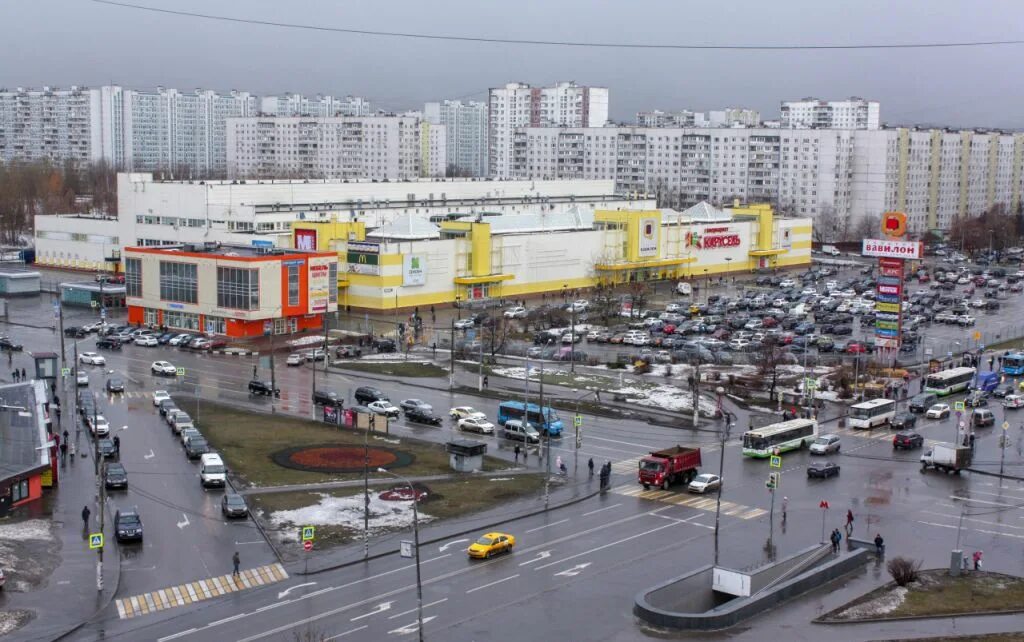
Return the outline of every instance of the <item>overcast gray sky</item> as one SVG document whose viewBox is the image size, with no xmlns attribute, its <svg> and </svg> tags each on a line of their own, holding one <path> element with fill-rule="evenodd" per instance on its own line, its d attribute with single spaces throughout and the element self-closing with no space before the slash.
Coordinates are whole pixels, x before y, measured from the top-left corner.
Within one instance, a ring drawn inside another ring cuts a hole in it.
<svg viewBox="0 0 1024 642">
<path fill-rule="evenodd" d="M 298 92 L 366 95 L 383 109 L 421 108 L 424 101 L 459 97 L 484 100 L 487 88 L 518 80 L 538 85 L 564 80 L 609 87 L 612 118 L 630 121 L 636 110 L 745 106 L 759 109 L 766 118 L 777 117 L 779 100 L 805 97 L 838 98 L 854 95 L 880 100 L 883 122 L 952 124 L 1024 128 L 1023 46 L 913 50 L 743 52 L 590 49 L 415 40 L 302 31 L 162 15 L 74 0 L 7 0 L 0 5 L 0 87 L 120 84 L 129 87 L 244 89 L 258 93 Z M 729 44 L 802 44 L 1003 40 L 1024 38 L 1024 3 L 1017 0 L 863 0 L 851 3 L 834 0 L 732 0 L 722 3 L 685 0 L 520 0 L 513 2 L 442 0 L 411 2 L 400 0 L 178 0 L 137 0 L 138 4 L 232 16 L 363 29 L 551 40 Z"/>
</svg>

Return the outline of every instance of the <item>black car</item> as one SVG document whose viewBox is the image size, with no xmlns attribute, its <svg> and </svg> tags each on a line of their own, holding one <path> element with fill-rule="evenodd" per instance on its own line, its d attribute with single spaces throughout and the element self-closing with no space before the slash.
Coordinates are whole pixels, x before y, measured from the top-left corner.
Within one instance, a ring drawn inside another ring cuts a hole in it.
<svg viewBox="0 0 1024 642">
<path fill-rule="evenodd" d="M 116 513 L 114 523 L 115 535 L 118 542 L 131 541 L 142 541 L 143 537 L 143 525 L 140 516 L 136 510 L 123 510 L 119 509 Z"/>
<path fill-rule="evenodd" d="M 833 334 L 839 336 L 848 336 L 852 334 L 852 327 L 848 325 L 836 325 L 833 329 Z"/>
<path fill-rule="evenodd" d="M 828 478 L 834 476 L 838 476 L 840 472 L 840 466 L 834 463 L 828 461 L 812 463 L 807 469 L 807 474 L 808 478 Z"/>
<path fill-rule="evenodd" d="M 227 493 L 222 497 L 221 506 L 222 514 L 226 517 L 230 518 L 235 517 L 245 518 L 248 514 L 248 508 L 244 499 L 242 496 L 234 493 Z"/>
<path fill-rule="evenodd" d="M 397 344 L 393 339 L 381 338 L 373 340 L 372 347 L 379 353 L 394 353 L 397 349 Z"/>
<path fill-rule="evenodd" d="M 895 435 L 893 439 L 893 449 L 911 449 L 918 448 L 923 446 L 924 439 L 921 434 L 910 432 L 902 432 Z"/>
<path fill-rule="evenodd" d="M 119 378 L 111 378 L 106 381 L 106 389 L 108 393 L 125 393 L 125 385 L 123 380 Z"/>
<path fill-rule="evenodd" d="M 87 336 L 87 331 L 83 328 L 75 326 L 65 327 L 63 332 L 66 337 L 77 338 L 83 338 Z"/>
<path fill-rule="evenodd" d="M 104 465 L 104 484 L 107 489 L 126 489 L 128 485 L 127 473 L 122 464 L 117 462 L 111 462 Z"/>
<path fill-rule="evenodd" d="M 201 437 L 192 437 L 185 445 L 185 450 L 188 460 L 199 459 L 204 454 L 211 452 L 207 441 Z"/>
<path fill-rule="evenodd" d="M 0 350 L 19 351 L 23 350 L 23 346 L 15 342 L 8 337 L 0 337 Z"/>
<path fill-rule="evenodd" d="M 1014 394 L 1014 386 L 1011 384 L 1001 384 L 994 389 L 991 394 L 995 397 L 1000 398 L 1004 398 L 1010 394 Z"/>
<path fill-rule="evenodd" d="M 441 417 L 434 414 L 428 409 L 418 408 L 412 408 L 405 411 L 404 415 L 406 420 L 413 423 L 418 423 L 430 425 L 440 426 L 443 421 Z"/>
<path fill-rule="evenodd" d="M 357 388 L 354 394 L 354 397 L 357 403 L 364 405 L 380 400 L 389 400 L 388 396 L 381 390 L 368 386 L 362 386 Z"/>
<path fill-rule="evenodd" d="M 94 412 L 96 408 L 96 403 L 94 398 L 90 395 L 80 395 L 78 402 L 78 407 L 79 411 L 82 416 L 91 416 Z"/>
<path fill-rule="evenodd" d="M 170 340 L 176 336 L 176 333 L 172 333 L 168 332 L 169 333 L 164 333 L 160 335 L 157 339 L 159 345 L 166 345 Z"/>
<path fill-rule="evenodd" d="M 159 403 L 158 409 L 161 416 L 167 416 L 171 412 L 179 410 L 179 409 L 174 401 L 170 399 L 165 399 Z"/>
<path fill-rule="evenodd" d="M 100 457 L 104 459 L 112 458 L 118 455 L 114 444 L 112 440 L 107 438 L 100 438 L 97 443 L 97 447 Z"/>
<path fill-rule="evenodd" d="M 894 416 L 890 421 L 890 428 L 898 430 L 908 430 L 913 428 L 916 426 L 917 416 L 910 412 L 901 412 L 894 415 Z"/>
<path fill-rule="evenodd" d="M 433 409 L 431 405 L 419 399 L 403 399 L 398 406 L 405 412 L 416 409 L 424 410 L 428 412 Z"/>
<path fill-rule="evenodd" d="M 988 402 L 986 394 L 980 391 L 975 391 L 970 394 L 963 400 L 966 407 L 974 408 L 987 406 Z"/>
<path fill-rule="evenodd" d="M 312 397 L 313 403 L 317 405 L 340 406 L 342 402 L 335 391 L 323 390 L 314 390 Z"/>
<path fill-rule="evenodd" d="M 271 396 L 280 397 L 280 392 L 279 388 L 274 388 L 271 383 L 258 380 L 251 380 L 248 384 L 248 390 L 250 395 Z"/>
<path fill-rule="evenodd" d="M 97 339 L 96 344 L 96 349 L 120 350 L 122 347 L 122 342 L 116 338 L 108 337 Z"/>
</svg>

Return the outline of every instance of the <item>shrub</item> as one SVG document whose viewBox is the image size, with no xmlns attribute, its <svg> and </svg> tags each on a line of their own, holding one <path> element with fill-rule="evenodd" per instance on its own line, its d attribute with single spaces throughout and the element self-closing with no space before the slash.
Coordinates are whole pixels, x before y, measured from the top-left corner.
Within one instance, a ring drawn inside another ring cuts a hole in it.
<svg viewBox="0 0 1024 642">
<path fill-rule="evenodd" d="M 898 586 L 902 587 L 917 580 L 918 576 L 918 572 L 921 566 L 921 562 L 912 560 L 902 557 L 895 557 L 887 562 L 887 570 Z"/>
</svg>

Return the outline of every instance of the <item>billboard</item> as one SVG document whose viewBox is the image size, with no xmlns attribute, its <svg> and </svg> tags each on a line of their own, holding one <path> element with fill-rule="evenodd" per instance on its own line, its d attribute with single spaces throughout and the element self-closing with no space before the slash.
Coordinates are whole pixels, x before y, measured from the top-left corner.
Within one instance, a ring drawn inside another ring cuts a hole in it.
<svg viewBox="0 0 1024 642">
<path fill-rule="evenodd" d="M 862 250 L 862 255 L 872 257 L 902 259 L 919 259 L 923 257 L 923 243 L 914 241 L 902 241 L 874 239 L 863 239 Z"/>
<path fill-rule="evenodd" d="M 307 251 L 317 251 L 317 231 L 313 229 L 295 229 L 293 232 L 293 244 L 295 249 Z"/>
<path fill-rule="evenodd" d="M 640 218 L 639 224 L 638 237 L 638 256 L 643 257 L 658 256 L 659 244 L 660 222 L 658 218 L 654 217 Z"/>
<path fill-rule="evenodd" d="M 374 275 L 380 275 L 379 259 L 380 251 L 380 245 L 375 243 L 357 242 L 349 242 L 347 248 L 347 256 L 348 270 L 350 273 Z"/>
<path fill-rule="evenodd" d="M 332 287 L 330 276 L 330 258 L 309 258 L 308 263 L 308 314 L 327 312 L 330 299 L 330 287 Z M 333 287 L 337 287 L 336 282 Z"/>
<path fill-rule="evenodd" d="M 403 256 L 403 286 L 420 286 L 425 284 L 426 276 L 426 260 L 424 255 L 413 255 L 407 254 Z"/>
</svg>

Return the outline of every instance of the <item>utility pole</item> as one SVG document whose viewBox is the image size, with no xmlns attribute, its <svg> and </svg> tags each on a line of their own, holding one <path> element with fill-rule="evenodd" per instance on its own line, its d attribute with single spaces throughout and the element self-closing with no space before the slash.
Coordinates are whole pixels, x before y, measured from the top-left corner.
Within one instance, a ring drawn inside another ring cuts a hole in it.
<svg viewBox="0 0 1024 642">
<path fill-rule="evenodd" d="M 700 359 L 699 355 L 695 355 L 694 360 L 693 387 L 693 425 L 695 430 L 698 426 L 699 418 L 699 395 L 700 373 Z"/>
<path fill-rule="evenodd" d="M 364 560 L 368 560 L 369 550 L 368 536 L 369 532 L 368 521 L 369 523 L 369 504 L 370 502 L 368 490 L 368 466 L 369 462 L 368 449 L 368 438 L 370 430 L 369 425 L 364 432 L 364 529 L 363 533 L 364 553 Z M 371 415 L 370 420 L 374 422 L 376 415 Z"/>
<path fill-rule="evenodd" d="M 719 479 L 723 478 L 724 472 L 724 454 L 726 444 L 729 438 L 733 415 L 722 408 L 722 400 L 726 390 L 721 386 L 716 389 L 718 400 L 719 409 L 722 413 L 722 418 L 725 424 L 720 431 L 720 444 Z M 717 566 L 719 561 L 719 535 L 721 498 L 722 490 L 720 487 L 716 500 L 715 526 L 714 533 L 714 565 Z"/>
<path fill-rule="evenodd" d="M 572 373 L 575 373 L 575 350 L 574 350 L 576 339 L 575 330 L 576 305 L 574 301 L 570 308 L 571 315 L 570 344 L 570 368 Z"/>
<path fill-rule="evenodd" d="M 63 319 L 63 307 L 58 298 L 58 312 L 59 328 L 61 351 L 61 366 L 62 370 L 67 367 L 66 364 L 66 356 L 65 341 Z"/>
<path fill-rule="evenodd" d="M 539 364 L 540 372 L 539 395 L 539 412 L 541 419 L 545 442 L 546 458 L 545 488 L 544 495 L 545 509 L 547 510 L 549 506 L 550 494 L 550 476 L 551 472 L 550 467 L 550 434 L 547 414 L 545 413 L 543 391 L 543 362 Z"/>
<path fill-rule="evenodd" d="M 479 356 L 478 379 L 478 392 L 482 392 L 483 388 L 484 369 L 483 356 L 483 332 L 484 326 L 480 326 L 479 333 Z"/>
<path fill-rule="evenodd" d="M 407 479 L 384 468 L 378 468 L 378 472 L 392 476 L 407 485 L 410 491 L 413 510 L 413 523 L 416 575 L 417 597 L 417 613 L 418 635 L 419 642 L 424 642 L 423 621 L 422 615 L 423 603 L 421 574 L 420 563 L 420 550 L 418 532 L 418 498 L 413 484 Z"/>
<path fill-rule="evenodd" d="M 454 387 L 455 351 L 455 319 L 451 319 L 451 330 L 450 353 L 449 392 L 451 392 Z"/>
<path fill-rule="evenodd" d="M 271 403 L 272 413 L 276 412 L 275 402 L 276 394 L 276 380 L 274 364 L 274 338 L 276 321 L 276 317 L 271 325 L 270 344 L 270 351 L 269 358 L 270 362 L 271 384 Z M 315 370 L 315 361 L 314 363 L 314 372 Z"/>
</svg>

